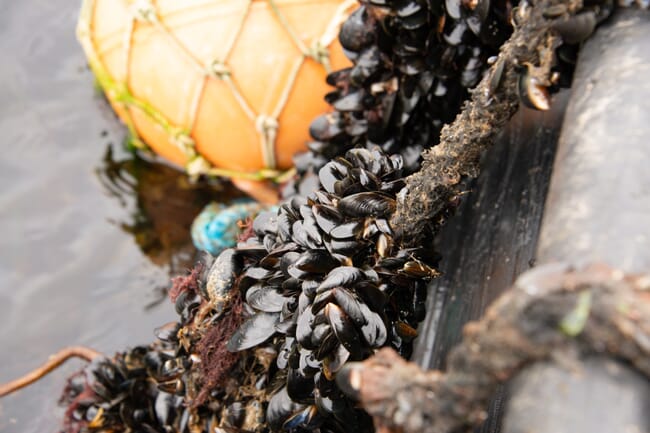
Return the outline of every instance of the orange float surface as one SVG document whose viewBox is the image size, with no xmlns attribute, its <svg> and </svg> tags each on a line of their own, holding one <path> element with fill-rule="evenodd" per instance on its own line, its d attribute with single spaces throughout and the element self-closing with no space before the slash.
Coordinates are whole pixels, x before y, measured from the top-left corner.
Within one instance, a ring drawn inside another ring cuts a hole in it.
<svg viewBox="0 0 650 433">
<path fill-rule="evenodd" d="M 354 0 L 85 0 L 80 16 L 78 34 L 95 75 L 116 112 L 129 128 L 132 135 L 160 156 L 197 174 L 203 173 L 233 176 L 258 172 L 273 172 L 290 168 L 293 154 L 306 148 L 310 120 L 329 109 L 322 97 L 331 89 L 325 82 L 326 71 L 349 66 L 337 39 L 339 26 L 357 4 Z"/>
</svg>

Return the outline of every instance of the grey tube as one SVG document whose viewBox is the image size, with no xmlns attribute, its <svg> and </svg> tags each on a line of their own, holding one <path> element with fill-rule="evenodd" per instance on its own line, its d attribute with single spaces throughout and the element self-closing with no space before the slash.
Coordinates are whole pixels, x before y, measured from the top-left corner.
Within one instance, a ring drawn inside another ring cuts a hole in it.
<svg viewBox="0 0 650 433">
<path fill-rule="evenodd" d="M 561 261 L 576 265 L 601 262 L 631 273 L 650 271 L 650 11 L 621 10 L 587 42 L 580 55 L 574 80 L 572 95 L 565 117 L 544 214 L 537 253 L 538 263 Z M 583 363 L 565 365 L 555 362 L 535 365 L 522 372 L 511 384 L 504 423 L 504 433 L 611 433 L 650 432 L 650 382 L 626 365 L 605 358 L 592 358 Z"/>
<path fill-rule="evenodd" d="M 578 265 L 600 261 L 628 272 L 650 271 L 650 11 L 620 10 L 606 26 L 598 30 L 581 51 L 572 89 L 572 95 L 566 112 L 543 218 L 537 254 L 538 263 L 563 261 Z"/>
</svg>

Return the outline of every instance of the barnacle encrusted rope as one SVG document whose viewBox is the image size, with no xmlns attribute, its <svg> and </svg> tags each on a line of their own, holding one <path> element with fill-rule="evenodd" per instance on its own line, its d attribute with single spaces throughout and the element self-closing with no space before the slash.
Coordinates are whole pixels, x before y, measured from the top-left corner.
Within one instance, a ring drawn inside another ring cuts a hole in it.
<svg viewBox="0 0 650 433">
<path fill-rule="evenodd" d="M 61 365 L 67 360 L 76 357 L 88 361 L 92 360 L 103 355 L 95 350 L 81 346 L 74 346 L 65 348 L 51 356 L 44 364 L 19 378 L 4 384 L 0 384 L 0 397 L 5 396 L 25 387 L 37 381 Z"/>
<path fill-rule="evenodd" d="M 390 349 L 384 349 L 362 364 L 349 364 L 337 379 L 349 393 L 359 398 L 364 408 L 374 417 L 376 426 L 386 431 L 397 431 L 405 433 L 448 433 L 480 423 L 485 419 L 488 403 L 497 386 L 511 378 L 525 366 L 573 348 L 584 354 L 606 354 L 628 362 L 650 380 L 650 275 L 625 275 L 620 271 L 601 264 L 575 270 L 564 264 L 551 264 L 536 268 L 521 275 L 512 289 L 502 296 L 490 307 L 482 320 L 465 325 L 463 342 L 451 352 L 446 372 L 421 370 L 416 364 L 407 362 Z"/>
<path fill-rule="evenodd" d="M 477 177 L 479 172 L 479 160 L 482 152 L 492 144 L 497 135 L 520 106 L 519 89 L 520 70 L 524 64 L 535 65 L 528 70 L 537 81 L 549 84 L 555 49 L 561 42 L 560 36 L 551 29 L 554 20 L 546 18 L 545 10 L 559 1 L 540 0 L 520 6 L 516 13 L 518 17 L 513 34 L 502 46 L 497 60 L 475 89 L 471 91 L 471 99 L 452 123 L 442 128 L 440 143 L 424 153 L 422 169 L 408 178 L 405 189 L 398 202 L 397 211 L 391 221 L 394 228 L 400 232 L 409 243 L 416 244 L 426 230 L 427 225 L 449 206 L 449 202 L 461 192 L 461 183 L 464 179 Z M 566 14 L 575 14 L 582 6 L 582 0 L 571 0 L 566 3 Z"/>
</svg>

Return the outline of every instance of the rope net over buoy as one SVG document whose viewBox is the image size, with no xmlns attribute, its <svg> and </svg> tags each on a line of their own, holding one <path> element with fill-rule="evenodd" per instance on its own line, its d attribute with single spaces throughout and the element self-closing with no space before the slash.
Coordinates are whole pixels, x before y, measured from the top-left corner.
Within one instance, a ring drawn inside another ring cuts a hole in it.
<svg viewBox="0 0 650 433">
<path fill-rule="evenodd" d="M 281 181 L 291 175 L 292 155 L 307 148 L 309 122 L 328 108 L 323 98 L 330 89 L 325 82 L 325 74 L 349 65 L 337 40 L 339 27 L 357 3 L 352 0 L 236 0 L 216 1 L 84 0 L 76 32 L 98 82 L 116 112 L 127 126 L 133 147 L 151 150 L 165 159 L 184 168 L 190 176 L 210 175 L 253 180 L 271 179 Z"/>
</svg>

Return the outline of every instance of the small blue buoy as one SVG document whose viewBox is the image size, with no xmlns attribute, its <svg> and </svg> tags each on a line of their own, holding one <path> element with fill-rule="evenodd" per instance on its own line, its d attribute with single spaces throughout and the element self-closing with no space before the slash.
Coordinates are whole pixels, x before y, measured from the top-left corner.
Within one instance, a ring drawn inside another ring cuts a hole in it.
<svg viewBox="0 0 650 433">
<path fill-rule="evenodd" d="M 196 248 L 200 250 L 206 251 L 215 256 L 225 249 L 236 245 L 238 236 L 242 232 L 237 222 L 253 216 L 268 207 L 247 198 L 234 201 L 228 205 L 213 202 L 207 205 L 193 221 L 191 229 L 191 234 L 193 242 Z"/>
</svg>

